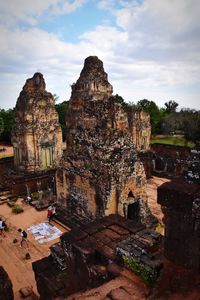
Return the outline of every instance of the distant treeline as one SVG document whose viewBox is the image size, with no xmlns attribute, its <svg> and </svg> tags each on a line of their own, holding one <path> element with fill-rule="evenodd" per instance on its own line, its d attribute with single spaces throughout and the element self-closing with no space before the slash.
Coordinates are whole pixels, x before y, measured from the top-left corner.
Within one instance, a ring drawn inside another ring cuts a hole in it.
<svg viewBox="0 0 200 300">
<path fill-rule="evenodd" d="M 117 95 L 112 97 L 123 105 L 123 106 L 130 107 L 137 109 L 142 109 L 150 114 L 150 119 L 152 131 L 152 135 L 161 134 L 183 134 L 187 141 L 191 141 L 195 143 L 200 142 L 200 111 L 194 110 L 195 109 L 184 108 L 178 111 L 177 111 L 179 104 L 172 100 L 169 101 L 164 104 L 164 107 L 159 108 L 154 101 L 152 101 L 145 99 L 139 101 L 135 103 L 131 102 L 127 103 L 121 96 Z M 0 109 L 0 132 L 1 140 L 10 143 L 11 141 L 11 132 L 13 123 L 14 115 L 14 109 L 7 109 L 9 110 Z M 58 113 L 63 135 L 64 141 L 66 137 L 66 131 L 65 118 L 69 105 L 69 101 L 65 101 L 55 105 L 56 110 Z M 59 96 L 54 95 L 55 100 L 57 100 Z"/>
</svg>

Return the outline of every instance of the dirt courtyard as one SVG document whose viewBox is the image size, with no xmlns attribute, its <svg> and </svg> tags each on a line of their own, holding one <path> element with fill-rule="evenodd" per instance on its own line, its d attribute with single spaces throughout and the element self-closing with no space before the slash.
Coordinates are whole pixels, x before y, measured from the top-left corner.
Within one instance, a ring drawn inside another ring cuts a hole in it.
<svg viewBox="0 0 200 300">
<path fill-rule="evenodd" d="M 26 204 L 22 204 L 23 206 L 24 212 L 20 214 L 13 214 L 10 207 L 8 207 L 6 203 L 0 206 L 0 215 L 5 219 L 10 231 L 6 232 L 6 237 L 0 236 L 0 265 L 2 265 L 8 274 L 12 282 L 15 300 L 21 299 L 18 292 L 20 288 L 28 286 L 32 286 L 35 293 L 37 293 L 37 290 L 34 275 L 32 268 L 32 262 L 40 259 L 49 255 L 50 253 L 49 247 L 53 244 L 59 241 L 59 238 L 48 242 L 44 244 L 39 244 L 32 235 L 32 234 L 28 232 L 29 245 L 29 249 L 24 248 L 20 248 L 20 241 L 21 239 L 17 230 L 19 228 L 25 229 L 27 232 L 27 228 L 33 225 L 38 224 L 42 222 L 47 221 L 47 211 L 37 211 L 32 207 Z M 63 232 L 67 231 L 62 227 L 52 221 L 51 223 Z M 28 260 L 24 259 L 27 252 L 30 253 L 31 258 Z M 16 243 L 12 243 L 15 238 L 19 241 Z M 23 203 L 19 198 L 18 203 Z"/>
<path fill-rule="evenodd" d="M 0 236 L 0 265 L 2 265 L 8 274 L 12 282 L 15 296 L 15 300 L 21 299 L 18 291 L 21 287 L 32 286 L 35 293 L 37 293 L 36 282 L 35 284 L 34 274 L 32 270 L 32 262 L 40 259 L 49 255 L 50 253 L 49 247 L 53 244 L 59 241 L 59 238 L 43 244 L 39 244 L 32 235 L 31 233 L 28 233 L 29 243 L 29 250 L 20 247 L 20 237 L 17 229 L 21 228 L 26 230 L 30 226 L 38 224 L 47 220 L 47 211 L 37 211 L 32 207 L 24 203 L 20 199 L 18 200 L 23 206 L 24 212 L 20 214 L 13 214 L 10 208 L 6 204 L 0 205 L 0 215 L 5 219 L 9 229 L 4 238 Z M 148 199 L 148 203 L 152 211 L 162 223 L 162 214 L 160 206 L 156 203 L 157 197 L 157 187 L 168 180 L 156 177 L 152 177 L 148 182 L 147 187 Z M 67 231 L 63 227 L 53 222 L 51 223 L 63 232 Z M 25 258 L 26 252 L 30 252 L 31 259 L 27 260 Z M 19 239 L 16 244 L 12 243 L 14 238 Z"/>
</svg>

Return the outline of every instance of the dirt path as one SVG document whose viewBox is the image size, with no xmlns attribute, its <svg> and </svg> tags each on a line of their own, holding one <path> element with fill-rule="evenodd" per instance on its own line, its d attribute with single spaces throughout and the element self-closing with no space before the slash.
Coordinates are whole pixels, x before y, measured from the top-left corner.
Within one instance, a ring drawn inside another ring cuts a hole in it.
<svg viewBox="0 0 200 300">
<path fill-rule="evenodd" d="M 9 232 L 6 233 L 6 237 L 0 237 L 0 265 L 2 265 L 8 274 L 13 284 L 13 289 L 15 296 L 15 300 L 21 299 L 18 292 L 20 288 L 27 286 L 32 286 L 35 293 L 37 293 L 36 285 L 32 268 L 32 262 L 40 259 L 49 255 L 50 253 L 49 247 L 53 244 L 59 241 L 59 238 L 51 241 L 45 244 L 40 244 L 36 241 L 32 235 L 28 233 L 29 243 L 29 249 L 21 248 L 19 247 L 19 243 L 20 239 L 19 234 L 17 230 L 19 228 L 26 229 L 31 226 L 42 222 L 46 221 L 46 211 L 37 212 L 33 207 L 23 203 L 24 212 L 20 214 L 16 215 L 12 213 L 10 208 L 6 204 L 0 205 L 0 216 L 4 217 L 9 227 Z M 25 258 L 26 252 L 30 252 L 31 259 L 27 260 Z M 66 231 L 59 225 L 55 224 L 57 228 L 64 232 Z M 18 239 L 18 241 L 15 245 L 13 242 L 14 237 Z"/>
</svg>

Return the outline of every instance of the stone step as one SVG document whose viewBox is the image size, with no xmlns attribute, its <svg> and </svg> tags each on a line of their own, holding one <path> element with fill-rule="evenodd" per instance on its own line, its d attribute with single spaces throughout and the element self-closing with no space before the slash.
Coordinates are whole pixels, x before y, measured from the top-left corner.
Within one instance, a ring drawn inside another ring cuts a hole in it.
<svg viewBox="0 0 200 300">
<path fill-rule="evenodd" d="M 57 219 L 56 218 L 52 218 L 52 221 L 58 224 L 65 229 L 69 231 L 70 231 L 70 227 L 67 226 L 61 222 Z"/>
<path fill-rule="evenodd" d="M 0 204 L 8 203 L 9 201 L 13 201 L 12 200 L 17 198 L 15 194 L 14 196 L 10 191 L 6 190 L 8 191 L 1 191 L 0 194 Z"/>
<path fill-rule="evenodd" d="M 5 204 L 3 203 L 7 203 L 7 200 L 2 200 L 4 201 L 0 201 L 0 205 Z"/>
<path fill-rule="evenodd" d="M 0 193 L 0 197 L 3 196 L 5 196 L 12 195 L 11 191 L 7 190 L 8 191 L 1 191 Z"/>
<path fill-rule="evenodd" d="M 0 201 L 8 200 L 9 199 L 5 196 L 0 196 Z"/>
</svg>

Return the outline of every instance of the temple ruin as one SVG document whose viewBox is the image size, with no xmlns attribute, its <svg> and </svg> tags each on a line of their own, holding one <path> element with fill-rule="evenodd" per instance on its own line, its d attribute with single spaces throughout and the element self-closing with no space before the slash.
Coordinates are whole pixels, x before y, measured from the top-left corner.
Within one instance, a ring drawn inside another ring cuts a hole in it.
<svg viewBox="0 0 200 300">
<path fill-rule="evenodd" d="M 62 154 L 62 134 L 60 125 L 58 119 L 58 115 L 55 109 L 54 102 L 55 102 L 52 94 L 46 91 L 45 87 L 46 87 L 42 73 L 35 73 L 33 77 L 27 80 L 19 96 L 15 109 L 14 123 L 12 133 L 12 142 L 14 149 L 14 161 L 15 167 L 18 171 L 29 172 L 36 172 L 49 169 L 57 166 Z"/>
<path fill-rule="evenodd" d="M 34 262 L 32 266 L 41 300 L 65 299 L 70 295 L 75 299 L 90 299 L 71 295 L 81 290 L 91 290 L 123 276 L 129 270 L 142 277 L 142 293 L 137 299 L 146 299 L 144 283 L 148 285 L 157 284 L 150 299 L 167 299 L 161 297 L 181 291 L 186 292 L 194 288 L 199 292 L 200 274 L 200 197 L 199 176 L 199 151 L 180 147 L 156 145 L 150 151 L 150 138 L 151 132 L 149 115 L 126 104 L 117 97 L 112 95 L 113 89 L 109 82 L 102 62 L 95 56 L 91 56 L 86 59 L 78 81 L 72 85 L 72 92 L 66 119 L 67 130 L 66 135 L 66 151 L 62 155 L 62 136 L 57 114 L 55 110 L 53 96 L 45 90 L 45 84 L 42 74 L 37 73 L 27 81 L 17 101 L 12 137 L 16 172 L 6 174 L 9 179 L 1 181 L 9 187 L 16 186 L 15 191 L 35 190 L 35 185 L 40 184 L 43 189 L 49 185 L 49 179 L 56 177 L 57 209 L 54 220 L 68 226 L 68 231 L 61 236 L 59 242 L 50 247 L 50 255 Z M 158 188 L 158 202 L 163 209 L 165 230 L 164 237 L 155 230 L 157 221 L 148 208 L 146 189 L 146 173 L 150 176 L 154 173 L 158 175 L 163 174 L 171 178 L 185 176 L 188 182 L 174 181 L 166 183 Z M 135 299 L 135 289 L 121 284 L 98 299 Z M 0 267 L 1 288 L 0 293 L 6 299 L 13 299 L 12 285 L 5 271 Z M 5 166 L 0 164 L 3 173 Z M 99 296 L 96 292 L 91 297 Z M 53 184 L 51 191 L 55 193 Z"/>
<path fill-rule="evenodd" d="M 56 176 L 58 201 L 61 208 L 68 210 L 69 214 L 79 216 L 89 220 L 116 213 L 136 221 L 140 220 L 141 222 L 148 223 L 148 219 L 151 215 L 146 204 L 147 199 L 146 190 L 146 178 L 143 166 L 137 155 L 137 150 L 148 149 L 150 136 L 150 127 L 149 116 L 141 111 L 137 112 L 129 109 L 117 100 L 112 94 L 113 89 L 107 78 L 107 74 L 104 70 L 103 63 L 95 56 L 86 57 L 83 69 L 77 82 L 72 85 L 72 92 L 69 104 L 69 109 L 66 116 L 67 128 L 66 137 L 67 149 L 61 161 Z M 62 222 L 64 212 L 62 210 L 61 214 Z M 140 136 L 136 133 L 140 130 Z"/>
</svg>

